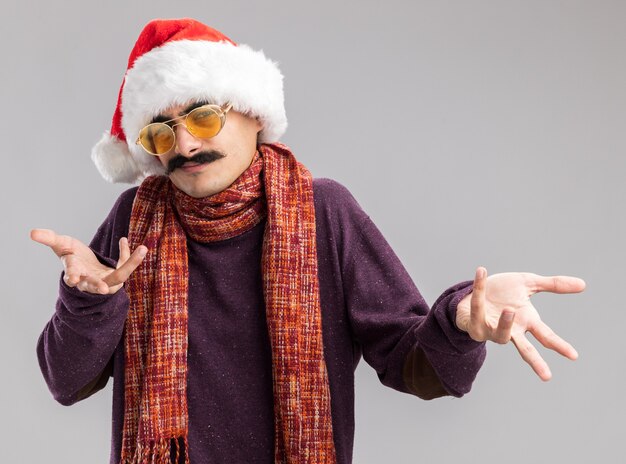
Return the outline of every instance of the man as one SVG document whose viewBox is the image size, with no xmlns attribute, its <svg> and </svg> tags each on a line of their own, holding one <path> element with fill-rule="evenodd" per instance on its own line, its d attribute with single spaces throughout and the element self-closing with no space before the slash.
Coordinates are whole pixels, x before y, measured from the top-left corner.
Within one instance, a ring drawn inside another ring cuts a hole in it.
<svg viewBox="0 0 626 464">
<path fill-rule="evenodd" d="M 551 377 L 548 366 L 524 335 L 528 330 L 544 345 L 573 360 L 577 352 L 542 323 L 528 297 L 539 291 L 566 293 L 582 291 L 585 283 L 575 278 L 512 273 L 487 276 L 483 267 L 477 270 L 474 281 L 451 286 L 429 309 L 401 263 L 373 223 L 345 187 L 329 179 L 314 179 L 286 146 L 276 143 L 286 128 L 281 75 L 275 64 L 251 49 L 194 20 L 154 20 L 143 29 L 130 56 L 111 128 L 94 148 L 92 156 L 102 175 L 110 181 L 143 183 L 121 195 L 89 246 L 42 228 L 32 231 L 31 238 L 50 247 L 65 265 L 56 311 L 39 339 L 38 352 L 42 372 L 55 398 L 65 405 L 81 400 L 102 388 L 110 376 L 114 377 L 112 463 L 174 462 L 351 463 L 354 426 L 354 369 L 362 354 L 387 386 L 428 399 L 467 393 L 485 357 L 485 341 L 512 342 L 543 381 Z"/>
</svg>

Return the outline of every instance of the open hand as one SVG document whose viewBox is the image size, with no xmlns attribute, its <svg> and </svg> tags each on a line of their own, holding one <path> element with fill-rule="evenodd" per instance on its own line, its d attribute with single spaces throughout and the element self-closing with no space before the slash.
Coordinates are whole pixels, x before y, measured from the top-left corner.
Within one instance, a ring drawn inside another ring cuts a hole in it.
<svg viewBox="0 0 626 464">
<path fill-rule="evenodd" d="M 80 241 L 70 236 L 56 234 L 54 231 L 46 229 L 33 229 L 30 234 L 31 239 L 49 247 L 61 260 L 64 266 L 64 282 L 71 287 L 76 287 L 82 291 L 99 294 L 112 294 L 117 292 L 135 269 L 140 265 L 147 252 L 147 248 L 141 244 L 131 255 L 126 237 L 121 238 L 119 242 L 119 260 L 115 269 L 101 263 L 91 249 Z"/>
<path fill-rule="evenodd" d="M 548 366 L 537 350 L 526 338 L 525 333 L 529 332 L 544 346 L 574 361 L 578 355 L 574 348 L 550 329 L 541 319 L 530 298 L 533 294 L 544 291 L 555 293 L 578 293 L 584 290 L 585 284 L 582 279 L 564 276 L 545 277 L 530 273 L 509 273 L 495 274 L 487 278 L 486 269 L 479 267 L 476 272 L 473 291 L 460 302 L 457 308 L 456 325 L 462 330 L 466 331 L 472 339 L 479 341 L 489 340 L 497 343 L 504 344 L 512 340 L 521 356 L 542 380 L 547 381 L 552 375 Z"/>
</svg>

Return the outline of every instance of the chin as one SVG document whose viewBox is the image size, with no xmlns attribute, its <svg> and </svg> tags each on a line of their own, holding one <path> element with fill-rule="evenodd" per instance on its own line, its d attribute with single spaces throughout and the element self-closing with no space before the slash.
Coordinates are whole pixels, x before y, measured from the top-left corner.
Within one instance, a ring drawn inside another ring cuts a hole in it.
<svg viewBox="0 0 626 464">
<path fill-rule="evenodd" d="M 231 173 L 222 169 L 210 169 L 214 163 L 209 163 L 208 165 L 204 165 L 200 171 L 190 173 L 177 169 L 171 174 L 170 178 L 177 188 L 193 198 L 205 198 L 216 194 L 228 188 L 236 179 L 236 177 L 231 179 Z"/>
<path fill-rule="evenodd" d="M 186 194 L 194 198 L 203 198 L 211 196 L 216 194 L 222 191 L 228 187 L 228 185 L 220 186 L 214 186 L 190 185 L 190 182 L 184 182 L 182 183 L 174 183 L 178 188 Z"/>
</svg>

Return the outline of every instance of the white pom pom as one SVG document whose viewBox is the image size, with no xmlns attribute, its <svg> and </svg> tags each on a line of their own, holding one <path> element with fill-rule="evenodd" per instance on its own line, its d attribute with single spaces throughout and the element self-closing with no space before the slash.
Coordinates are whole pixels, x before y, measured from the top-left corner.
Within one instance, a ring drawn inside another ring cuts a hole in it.
<svg viewBox="0 0 626 464">
<path fill-rule="evenodd" d="M 116 137 L 112 136 L 109 131 L 106 131 L 98 143 L 93 148 L 91 154 L 91 158 L 104 179 L 110 182 L 119 183 L 134 183 L 139 181 L 143 177 L 141 171 L 137 166 L 128 149 L 127 143 L 121 141 Z"/>
</svg>

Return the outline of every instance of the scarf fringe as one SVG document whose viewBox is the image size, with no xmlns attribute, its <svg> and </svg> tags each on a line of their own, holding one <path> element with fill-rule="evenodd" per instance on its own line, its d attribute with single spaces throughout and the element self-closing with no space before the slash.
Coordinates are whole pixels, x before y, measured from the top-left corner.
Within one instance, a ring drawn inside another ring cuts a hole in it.
<svg viewBox="0 0 626 464">
<path fill-rule="evenodd" d="M 121 459 L 120 464 L 172 464 L 172 462 L 179 464 L 189 464 L 188 451 L 188 443 L 185 437 L 177 438 L 165 438 L 157 440 L 151 440 L 147 442 L 138 442 L 133 456 Z M 181 456 L 183 459 L 181 462 Z"/>
</svg>

